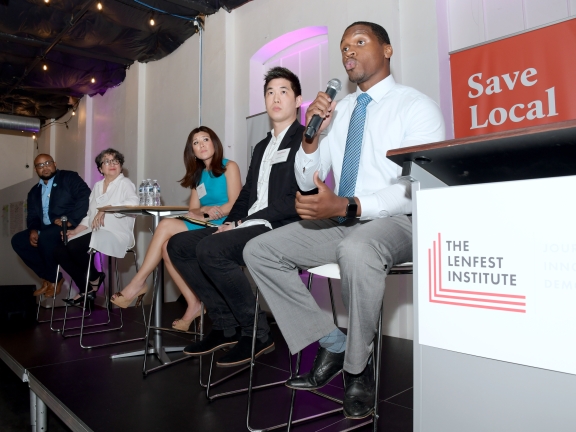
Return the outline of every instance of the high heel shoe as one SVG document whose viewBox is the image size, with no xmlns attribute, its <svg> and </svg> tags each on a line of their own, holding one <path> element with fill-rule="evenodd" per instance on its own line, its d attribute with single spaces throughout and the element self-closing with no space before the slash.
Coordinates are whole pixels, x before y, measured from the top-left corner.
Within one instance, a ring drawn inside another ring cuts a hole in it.
<svg viewBox="0 0 576 432">
<path fill-rule="evenodd" d="M 92 291 L 88 291 L 88 298 L 92 297 L 94 300 L 96 297 L 97 291 L 98 291 L 100 287 L 104 282 L 106 276 L 104 272 L 99 272 L 97 282 L 93 283 L 89 281 L 89 285 L 92 287 Z"/>
<path fill-rule="evenodd" d="M 82 306 L 84 302 L 84 293 L 79 293 L 79 297 L 77 298 L 72 298 L 64 299 L 63 302 L 67 304 L 69 306 Z M 87 302 L 94 302 L 95 296 L 95 294 L 91 296 L 91 292 L 89 292 L 87 298 Z"/>
<path fill-rule="evenodd" d="M 89 286 L 93 288 L 86 293 L 87 300 L 92 302 L 95 300 L 97 292 L 104 281 L 106 276 L 104 272 L 98 272 L 98 278 L 96 283 L 89 282 Z M 74 306 L 78 305 L 83 304 L 85 292 L 80 292 L 78 298 L 66 299 L 62 300 L 70 306 Z"/>
<path fill-rule="evenodd" d="M 182 331 L 186 332 L 190 329 L 189 328 L 193 321 L 201 315 L 201 309 L 199 309 L 199 310 L 195 316 L 190 320 L 186 320 L 182 318 L 177 319 L 172 323 L 172 327 L 173 329 Z M 206 310 L 204 307 L 204 314 L 206 314 Z"/>
<path fill-rule="evenodd" d="M 117 297 L 111 299 L 111 302 L 121 308 L 128 308 L 134 298 L 128 299 L 120 292 L 118 292 L 114 295 Z M 143 287 L 136 295 L 137 300 L 135 306 L 138 307 L 141 303 L 144 296 L 148 290 L 147 286 Z"/>
</svg>

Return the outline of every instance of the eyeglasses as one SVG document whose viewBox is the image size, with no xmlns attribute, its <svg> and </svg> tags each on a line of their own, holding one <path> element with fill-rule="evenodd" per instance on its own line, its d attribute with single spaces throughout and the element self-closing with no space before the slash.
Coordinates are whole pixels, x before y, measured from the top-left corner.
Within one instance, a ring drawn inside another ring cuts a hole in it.
<svg viewBox="0 0 576 432">
<path fill-rule="evenodd" d="M 52 160 L 48 161 L 46 161 L 42 163 L 35 164 L 35 167 L 38 169 L 43 168 L 43 167 L 52 165 L 55 162 Z"/>
<path fill-rule="evenodd" d="M 102 161 L 102 165 L 107 165 L 105 166 L 112 165 L 118 165 L 120 164 L 119 160 L 115 159 L 106 159 Z"/>
</svg>

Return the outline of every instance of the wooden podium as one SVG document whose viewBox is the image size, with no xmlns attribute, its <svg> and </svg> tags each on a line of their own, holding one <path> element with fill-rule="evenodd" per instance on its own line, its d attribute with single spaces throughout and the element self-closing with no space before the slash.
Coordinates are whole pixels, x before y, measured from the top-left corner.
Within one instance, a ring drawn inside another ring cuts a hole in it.
<svg viewBox="0 0 576 432">
<path fill-rule="evenodd" d="M 487 194 L 481 194 L 483 188 L 500 189 L 535 187 L 542 182 L 556 186 L 544 190 L 564 197 L 555 201 L 559 206 L 541 208 L 541 201 L 548 199 L 547 193 L 535 193 L 526 204 L 527 196 L 515 197 L 521 208 L 532 208 L 541 220 L 550 220 L 551 232 L 562 232 L 555 224 L 564 224 L 576 215 L 576 193 L 572 188 L 576 181 L 576 120 L 505 132 L 392 150 L 387 153 L 388 158 L 402 167 L 402 177 L 412 182 L 414 240 L 414 432 L 478 432 L 549 431 L 560 432 L 576 430 L 576 372 L 548 366 L 556 360 L 568 360 L 576 366 L 576 326 L 571 329 L 559 325 L 534 333 L 534 339 L 510 338 L 509 346 L 503 345 L 502 358 L 516 354 L 524 359 L 521 363 L 481 354 L 469 354 L 475 350 L 476 335 L 461 345 L 467 347 L 462 350 L 432 346 L 421 341 L 442 339 L 444 334 L 430 334 L 429 326 L 421 327 L 426 313 L 433 308 L 460 316 L 485 317 L 487 329 L 495 320 L 510 320 L 510 326 L 520 333 L 523 320 L 534 319 L 544 307 L 539 304 L 543 292 L 549 296 L 576 295 L 576 288 L 566 282 L 562 291 L 538 285 L 536 280 L 542 272 L 540 255 L 527 258 L 534 269 L 535 289 L 529 290 L 530 276 L 518 262 L 523 251 L 520 245 L 517 254 L 505 252 L 504 262 L 512 269 L 518 268 L 518 285 L 501 288 L 509 294 L 487 294 L 470 297 L 473 291 L 444 290 L 469 294 L 439 295 L 444 298 L 461 300 L 438 301 L 442 305 L 431 305 L 438 278 L 432 269 L 447 272 L 436 264 L 436 249 L 440 253 L 440 233 L 435 244 L 421 234 L 431 214 L 424 212 L 423 198 L 437 192 L 445 198 L 453 196 L 457 199 L 468 196 L 479 207 Z M 477 351 L 496 352 L 497 341 L 492 346 L 479 338 Z M 554 337 L 555 329 L 569 335 L 549 346 L 542 342 Z M 510 221 L 504 210 L 500 220 L 509 227 L 523 223 L 523 217 Z M 534 225 L 524 236 L 546 237 L 541 231 L 542 224 Z M 567 244 L 576 244 L 573 224 L 565 230 Z M 499 230 L 498 223 L 488 217 L 484 230 Z M 568 309 L 559 301 L 557 315 L 552 318 L 563 322 L 561 316 Z M 512 246 L 494 244 L 493 250 L 513 251 Z M 566 252 L 563 256 L 576 265 L 576 253 Z M 562 358 L 553 358 L 551 346 L 563 351 Z M 429 293 L 424 297 L 423 281 L 428 281 Z M 471 232 L 480 228 L 478 224 L 470 223 Z M 460 321 L 453 324 L 465 329 L 467 324 Z M 516 301 L 503 301 L 501 297 L 507 295 Z M 490 209 L 495 205 L 488 200 L 483 203 Z M 576 270 L 566 278 L 576 280 Z M 523 305 L 502 307 L 501 303 Z M 566 315 L 565 323 L 573 319 Z M 572 310 L 576 316 L 576 302 Z M 522 349 L 529 353 L 522 357 Z"/>
</svg>

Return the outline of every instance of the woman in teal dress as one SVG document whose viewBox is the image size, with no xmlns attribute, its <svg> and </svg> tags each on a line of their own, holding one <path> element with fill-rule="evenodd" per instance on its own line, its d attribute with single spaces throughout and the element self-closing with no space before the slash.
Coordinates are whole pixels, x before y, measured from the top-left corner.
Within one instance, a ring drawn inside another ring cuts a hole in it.
<svg viewBox="0 0 576 432">
<path fill-rule="evenodd" d="M 217 135 L 209 127 L 201 126 L 189 133 L 184 152 L 185 176 L 179 181 L 182 186 L 191 189 L 188 216 L 195 219 L 208 220 L 216 224 L 222 224 L 232 208 L 242 188 L 239 167 L 235 162 L 223 158 L 223 147 Z M 161 221 L 156 229 L 142 265 L 133 279 L 122 291 L 115 294 L 111 300 L 114 304 L 124 308 L 129 306 L 134 299 L 144 295 L 147 290 L 146 280 L 156 267 L 162 258 L 169 273 L 186 300 L 188 305 L 185 314 L 173 322 L 172 327 L 186 332 L 193 320 L 200 315 L 200 301 L 173 266 L 166 251 L 167 242 L 174 235 L 183 231 L 204 228 L 190 222 L 169 218 Z"/>
</svg>

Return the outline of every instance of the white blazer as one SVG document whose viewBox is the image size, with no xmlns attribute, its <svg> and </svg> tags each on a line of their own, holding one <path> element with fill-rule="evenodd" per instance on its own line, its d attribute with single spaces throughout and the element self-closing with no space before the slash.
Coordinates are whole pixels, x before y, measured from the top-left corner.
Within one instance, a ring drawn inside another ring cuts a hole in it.
<svg viewBox="0 0 576 432">
<path fill-rule="evenodd" d="M 104 218 L 104 226 L 97 230 L 92 230 L 91 226 L 94 218 L 98 212 L 97 208 L 110 205 L 112 206 L 139 205 L 139 198 L 137 194 L 135 185 L 121 173 L 118 177 L 108 185 L 106 193 L 103 193 L 103 188 L 104 180 L 99 181 L 95 184 L 90 196 L 88 214 L 79 224 L 89 228 L 81 232 L 70 241 L 92 232 L 90 247 L 109 256 L 121 258 L 125 256 L 126 250 L 135 244 L 133 232 L 134 222 L 134 217 L 128 216 L 121 214 L 113 214 L 107 213 Z"/>
</svg>

